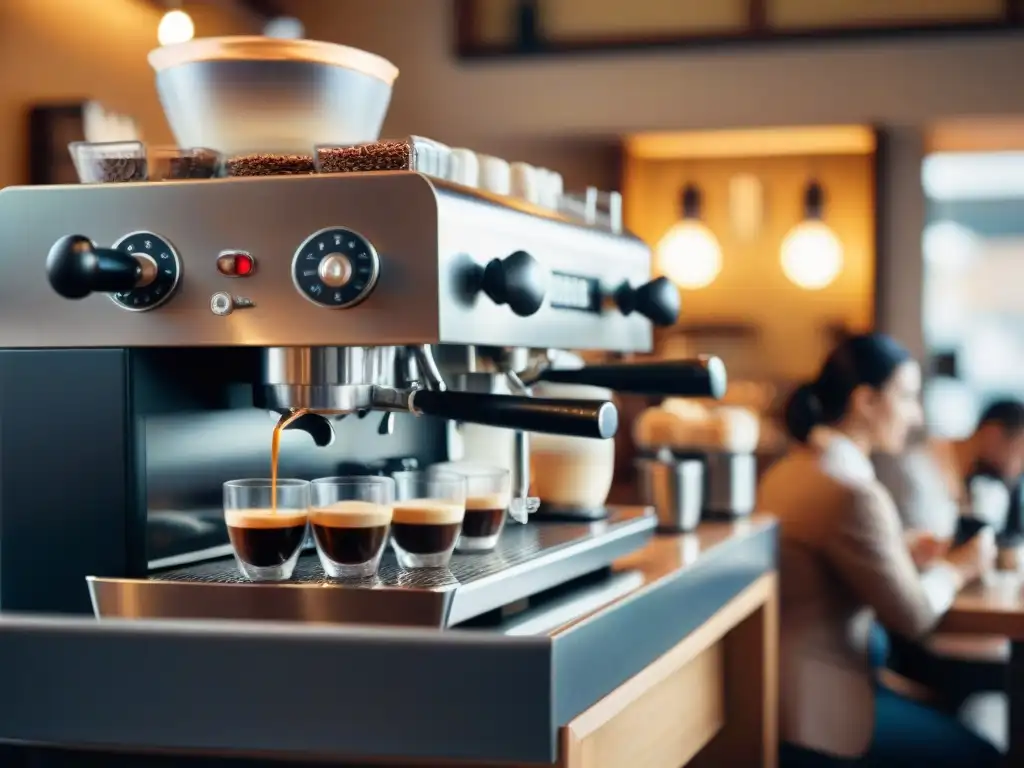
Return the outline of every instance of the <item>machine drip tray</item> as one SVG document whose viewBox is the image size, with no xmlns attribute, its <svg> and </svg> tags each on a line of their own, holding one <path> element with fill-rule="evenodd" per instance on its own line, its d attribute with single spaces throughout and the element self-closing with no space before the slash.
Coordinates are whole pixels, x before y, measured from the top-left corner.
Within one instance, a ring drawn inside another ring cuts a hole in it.
<svg viewBox="0 0 1024 768">
<path fill-rule="evenodd" d="M 233 559 L 227 558 L 156 572 L 144 579 L 87 578 L 94 609 L 98 618 L 232 619 L 444 627 L 451 627 L 598 570 L 644 545 L 653 534 L 657 519 L 647 507 L 612 508 L 605 519 L 594 522 L 532 522 L 526 526 L 508 523 L 496 550 L 490 553 L 454 555 L 450 569 L 402 570 L 390 549 L 385 553 L 377 577 L 366 581 L 336 582 L 327 580 L 314 553 L 303 554 L 291 582 L 251 584 L 240 577 Z"/>
</svg>

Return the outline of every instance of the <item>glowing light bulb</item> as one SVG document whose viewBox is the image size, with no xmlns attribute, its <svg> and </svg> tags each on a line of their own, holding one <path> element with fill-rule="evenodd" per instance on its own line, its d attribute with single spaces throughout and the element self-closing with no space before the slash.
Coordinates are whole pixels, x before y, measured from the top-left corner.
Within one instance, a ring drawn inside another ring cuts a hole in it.
<svg viewBox="0 0 1024 768">
<path fill-rule="evenodd" d="M 798 224 L 786 235 L 781 247 L 781 263 L 783 271 L 787 278 L 797 286 L 806 290 L 820 290 L 831 284 L 839 275 L 843 266 L 843 251 L 841 243 L 829 227 L 820 220 L 809 219 Z"/>
<path fill-rule="evenodd" d="M 186 12 L 179 10 L 170 10 L 163 16 L 159 24 L 157 33 L 159 43 L 163 46 L 186 42 L 192 39 L 195 31 L 192 19 Z"/>
<path fill-rule="evenodd" d="M 293 17 L 279 16 L 268 21 L 265 26 L 263 32 L 264 36 L 269 37 L 283 39 L 302 39 L 305 33 L 303 23 L 298 19 Z"/>
<path fill-rule="evenodd" d="M 684 219 L 671 227 L 658 244 L 657 253 L 661 272 L 679 287 L 691 289 L 703 288 L 711 284 L 722 270 L 722 253 L 718 242 L 711 230 L 697 219 Z"/>
</svg>

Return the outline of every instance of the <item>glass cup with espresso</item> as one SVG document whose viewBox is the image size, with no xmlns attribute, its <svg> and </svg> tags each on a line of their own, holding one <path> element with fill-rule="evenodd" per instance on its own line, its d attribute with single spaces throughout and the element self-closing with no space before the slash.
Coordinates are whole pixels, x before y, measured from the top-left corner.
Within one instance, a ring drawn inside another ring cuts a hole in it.
<svg viewBox="0 0 1024 768">
<path fill-rule="evenodd" d="M 394 474 L 396 498 L 393 508 L 391 539 L 399 564 L 406 569 L 446 567 L 449 563 L 460 534 L 466 509 L 466 480 L 461 475 L 453 473 L 399 472 Z"/>
<path fill-rule="evenodd" d="M 387 540 L 392 519 L 395 484 L 393 478 L 376 476 L 343 476 L 315 479 L 311 485 L 310 522 L 319 558 L 325 573 L 332 578 L 363 578 L 373 576 L 377 571 Z"/>
<path fill-rule="evenodd" d="M 494 550 L 506 522 L 506 512 L 509 506 L 511 483 L 509 470 L 504 468 L 466 463 L 445 465 L 439 472 L 459 474 L 464 477 L 466 484 L 466 512 L 457 548 L 458 552 L 482 552 Z"/>
<path fill-rule="evenodd" d="M 226 524 L 238 567 L 244 577 L 253 581 L 283 581 L 291 578 L 306 536 L 310 494 L 310 482 L 297 479 L 277 479 L 275 484 L 271 479 L 244 479 L 225 482 L 223 488 L 223 501 Z"/>
</svg>

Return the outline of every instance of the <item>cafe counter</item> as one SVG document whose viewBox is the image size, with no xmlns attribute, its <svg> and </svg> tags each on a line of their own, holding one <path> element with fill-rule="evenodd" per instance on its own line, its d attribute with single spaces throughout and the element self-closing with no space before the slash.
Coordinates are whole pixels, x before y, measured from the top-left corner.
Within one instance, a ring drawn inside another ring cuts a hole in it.
<svg viewBox="0 0 1024 768">
<path fill-rule="evenodd" d="M 702 765 L 775 766 L 777 677 L 777 529 L 770 518 L 756 517 L 735 523 L 705 523 L 694 534 L 657 536 L 643 549 L 617 562 L 612 572 L 542 606 L 517 613 L 491 626 L 448 631 L 231 622 L 124 621 L 6 616 L 0 619 L 0 741 L 108 753 L 104 765 L 119 765 L 112 754 L 171 753 L 182 756 L 238 756 L 251 760 L 326 761 L 333 765 L 571 766 L 577 768 Z M 135 767 L 146 764 L 139 757 L 125 758 Z"/>
</svg>

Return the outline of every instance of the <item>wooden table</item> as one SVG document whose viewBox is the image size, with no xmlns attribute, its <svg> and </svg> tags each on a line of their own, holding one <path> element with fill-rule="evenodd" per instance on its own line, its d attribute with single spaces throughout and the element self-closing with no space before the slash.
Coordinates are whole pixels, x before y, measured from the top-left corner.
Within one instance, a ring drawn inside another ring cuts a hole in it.
<svg viewBox="0 0 1024 768">
<path fill-rule="evenodd" d="M 1008 680 L 1009 718 L 1009 736 L 1008 765 L 1024 766 L 1024 574 L 1000 572 L 992 575 L 985 582 L 965 589 L 947 614 L 937 631 L 956 635 L 999 636 L 1008 639 L 1011 644 Z"/>
</svg>

